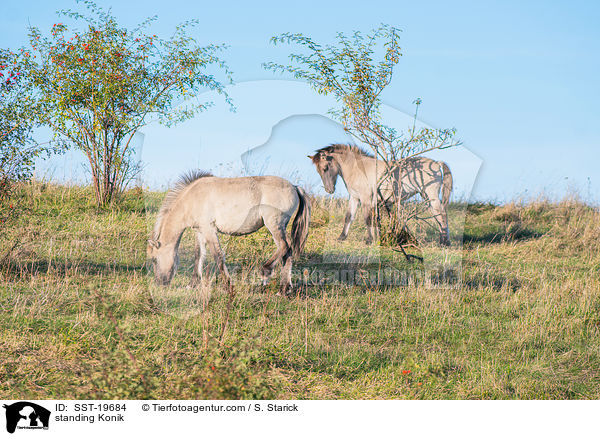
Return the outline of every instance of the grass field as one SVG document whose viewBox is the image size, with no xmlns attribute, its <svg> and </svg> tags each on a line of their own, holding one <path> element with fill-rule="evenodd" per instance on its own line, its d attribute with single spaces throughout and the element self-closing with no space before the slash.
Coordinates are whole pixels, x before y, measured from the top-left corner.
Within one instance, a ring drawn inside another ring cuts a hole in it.
<svg viewBox="0 0 600 436">
<path fill-rule="evenodd" d="M 212 271 L 201 289 L 189 289 L 193 243 L 189 234 L 184 238 L 181 268 L 169 288 L 157 288 L 144 268 L 146 237 L 163 194 L 129 190 L 122 204 L 109 210 L 96 210 L 90 189 L 38 183 L 22 186 L 17 193 L 18 217 L 0 232 L 0 396 L 4 399 L 78 398 L 119 399 L 147 398 L 260 399 L 569 399 L 600 398 L 600 212 L 575 200 L 502 205 L 474 204 L 467 208 L 459 287 L 431 287 L 416 278 L 403 285 L 326 284 L 306 287 L 301 295 L 290 298 L 275 296 L 275 285 L 263 290 L 254 285 L 254 273 L 273 248 L 270 235 L 263 230 L 247 237 L 223 237 L 228 263 L 235 273 L 237 293 L 222 347 L 218 341 L 228 298 Z M 323 249 L 333 246 L 343 212 L 342 202 L 317 199 L 313 207 L 313 221 L 305 254 L 294 266 L 296 276 L 318 264 Z M 336 245 L 341 257 L 370 252 L 362 243 L 364 231 L 357 219 L 348 241 Z M 382 248 L 379 257 L 401 269 L 418 270 L 419 265 L 408 265 L 398 253 Z M 459 244 L 449 251 L 461 255 Z"/>
</svg>

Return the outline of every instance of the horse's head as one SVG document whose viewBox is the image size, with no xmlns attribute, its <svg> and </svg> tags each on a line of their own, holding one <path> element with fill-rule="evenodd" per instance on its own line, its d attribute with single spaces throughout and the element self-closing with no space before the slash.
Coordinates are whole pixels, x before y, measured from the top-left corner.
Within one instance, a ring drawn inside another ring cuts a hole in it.
<svg viewBox="0 0 600 436">
<path fill-rule="evenodd" d="M 154 273 L 157 284 L 164 285 L 168 285 L 174 275 L 177 263 L 176 247 L 172 244 L 166 245 L 162 245 L 160 242 L 149 238 L 147 248 L 147 256 L 154 266 Z"/>
<path fill-rule="evenodd" d="M 313 156 L 308 156 L 316 167 L 317 171 L 322 179 L 325 191 L 330 194 L 334 194 L 337 180 L 340 170 L 339 165 L 331 154 L 323 151 L 319 151 Z"/>
</svg>

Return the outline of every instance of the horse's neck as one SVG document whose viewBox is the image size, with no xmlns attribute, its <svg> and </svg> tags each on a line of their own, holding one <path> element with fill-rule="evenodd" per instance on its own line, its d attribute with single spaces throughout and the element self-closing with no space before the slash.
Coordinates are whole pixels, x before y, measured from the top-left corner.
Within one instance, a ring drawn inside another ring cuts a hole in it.
<svg viewBox="0 0 600 436">
<path fill-rule="evenodd" d="M 187 228 L 188 224 L 183 219 L 182 212 L 178 209 L 171 209 L 162 219 L 159 241 L 164 245 L 173 243 L 179 240 L 184 230 Z"/>
<path fill-rule="evenodd" d="M 357 191 L 364 191 L 369 186 L 374 185 L 376 178 L 376 174 L 382 172 L 379 167 L 383 168 L 384 164 L 373 157 L 355 154 L 354 153 L 338 157 L 337 161 L 340 169 L 340 174 L 348 188 Z"/>
<path fill-rule="evenodd" d="M 339 158 L 337 160 L 342 176 L 350 178 L 358 174 L 366 176 L 370 178 L 375 175 L 375 169 L 379 166 L 384 166 L 383 162 L 377 160 L 376 158 L 369 156 L 354 154 L 350 154 Z M 377 172 L 379 172 L 379 168 L 377 168 Z"/>
</svg>

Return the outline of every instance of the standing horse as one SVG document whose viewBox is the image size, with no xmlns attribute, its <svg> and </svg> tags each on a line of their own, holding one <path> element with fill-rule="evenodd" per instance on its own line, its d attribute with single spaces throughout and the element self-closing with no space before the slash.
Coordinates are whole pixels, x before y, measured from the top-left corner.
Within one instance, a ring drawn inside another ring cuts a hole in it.
<svg viewBox="0 0 600 436">
<path fill-rule="evenodd" d="M 394 198 L 398 198 L 402 201 L 407 200 L 418 193 L 428 204 L 429 208 L 439 227 L 441 244 L 449 245 L 449 237 L 447 214 L 447 208 L 453 182 L 452 175 L 447 164 L 424 157 L 406 158 L 401 166 L 392 171 L 391 177 L 386 176 L 386 164 L 354 145 L 335 144 L 318 150 L 314 156 L 308 156 L 315 165 L 327 192 L 333 195 L 338 175 L 341 176 L 350 195 L 349 204 L 342 232 L 338 239 L 345 240 L 359 204 L 363 204 L 366 224 L 368 229 L 367 244 L 372 243 L 377 234 L 377 229 L 373 220 L 375 207 L 378 200 L 388 203 Z M 440 201 L 440 190 L 443 197 Z M 400 167 L 402 172 L 400 177 Z"/>
<path fill-rule="evenodd" d="M 292 255 L 296 257 L 301 253 L 307 238 L 310 218 L 310 202 L 304 190 L 281 178 L 272 176 L 229 178 L 221 178 L 199 171 L 183 176 L 179 182 L 167 195 L 158 214 L 152 237 L 148 240 L 147 255 L 154 263 L 154 271 L 157 284 L 169 285 L 177 266 L 177 255 L 182 233 L 190 226 L 196 233 L 196 253 L 192 284 L 197 285 L 202 278 L 202 268 L 206 253 L 207 244 L 212 252 L 220 271 L 231 291 L 231 280 L 225 264 L 224 254 L 219 243 L 218 232 L 230 235 L 243 235 L 255 232 L 264 226 L 271 232 L 277 249 L 262 267 L 263 284 L 267 283 L 277 263 L 282 262 L 281 285 L 284 294 L 291 289 Z M 295 210 L 296 215 L 292 225 L 291 245 L 286 235 L 286 228 Z"/>
</svg>

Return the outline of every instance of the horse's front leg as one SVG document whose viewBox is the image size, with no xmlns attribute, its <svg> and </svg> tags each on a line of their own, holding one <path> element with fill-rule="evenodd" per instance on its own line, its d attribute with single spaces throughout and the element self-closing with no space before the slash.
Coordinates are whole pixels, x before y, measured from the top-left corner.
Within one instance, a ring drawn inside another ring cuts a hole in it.
<svg viewBox="0 0 600 436">
<path fill-rule="evenodd" d="M 200 232 L 196 232 L 195 254 L 194 269 L 192 275 L 191 286 L 194 287 L 199 286 L 201 282 L 203 274 L 203 266 L 206 255 L 206 241 L 204 237 Z"/>
<path fill-rule="evenodd" d="M 225 257 L 220 245 L 216 231 L 206 236 L 206 240 L 214 256 L 217 265 L 223 278 L 228 291 L 233 294 L 233 284 L 225 263 Z"/>
<path fill-rule="evenodd" d="M 356 212 L 360 202 L 359 199 L 351 196 L 349 200 L 349 205 L 348 210 L 345 216 L 345 220 L 343 229 L 338 239 L 340 242 L 346 239 L 351 225 L 355 217 Z"/>
</svg>

